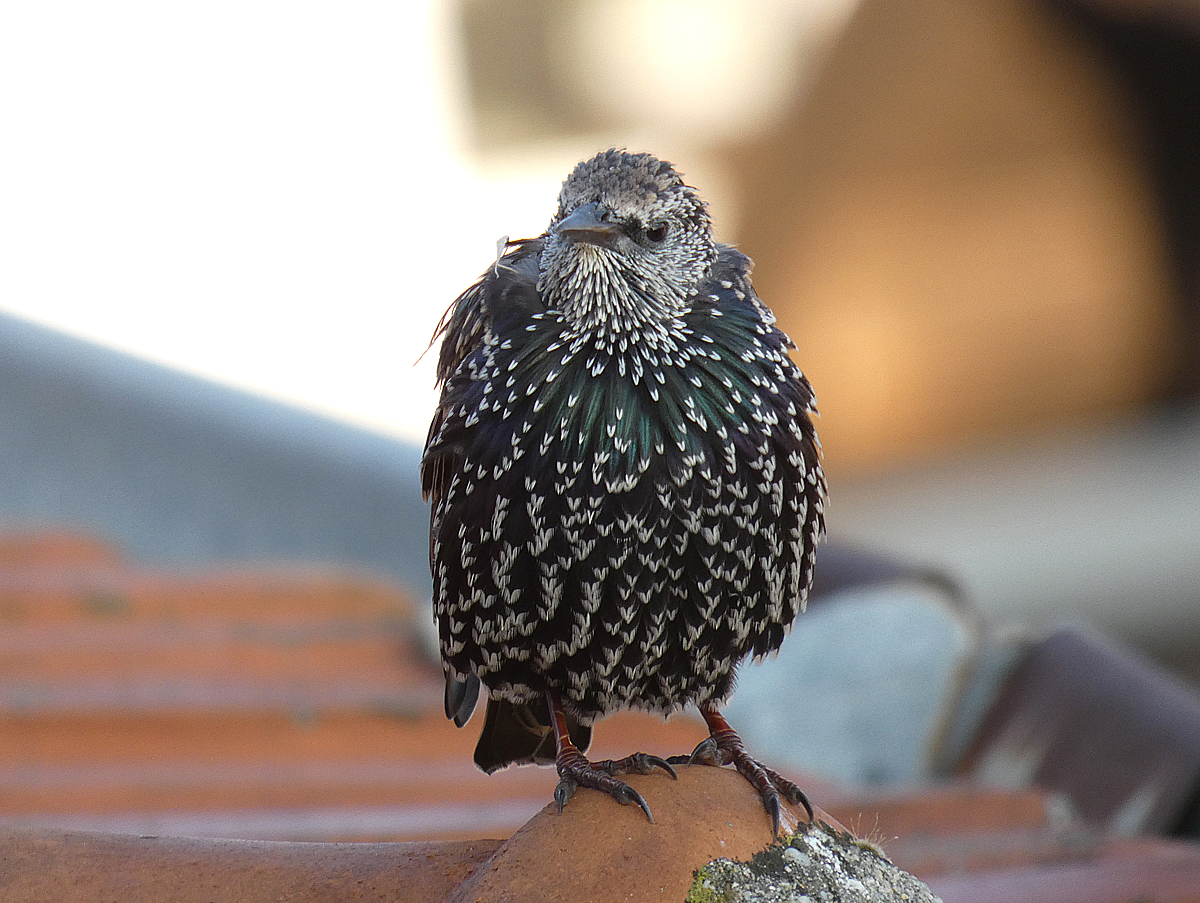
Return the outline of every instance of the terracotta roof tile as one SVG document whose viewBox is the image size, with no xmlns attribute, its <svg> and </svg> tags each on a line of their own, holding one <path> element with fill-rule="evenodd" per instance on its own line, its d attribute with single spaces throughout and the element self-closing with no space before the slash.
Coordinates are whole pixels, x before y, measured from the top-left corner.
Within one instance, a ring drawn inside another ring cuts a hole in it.
<svg viewBox="0 0 1200 903">
<path fill-rule="evenodd" d="M 425 608 L 378 577 L 300 564 L 184 572 L 138 567 L 101 543 L 66 534 L 25 535 L 0 542 L 0 824 L 82 828 L 108 832 L 295 840 L 401 840 L 506 837 L 549 804 L 555 777 L 550 769 L 524 767 L 484 776 L 470 762 L 476 729 L 456 730 L 441 712 L 441 676 L 422 648 L 416 623 Z M 880 843 L 897 864 L 928 880 L 948 900 L 1200 900 L 1200 856 L 1194 846 L 1164 841 L 1115 842 L 1067 817 L 1053 798 L 1035 790 L 989 790 L 968 782 L 890 791 L 839 787 L 798 775 L 816 802 L 854 832 Z M 705 733 L 699 719 L 624 713 L 599 724 L 593 749 L 597 755 L 619 757 L 636 748 L 666 754 L 688 751 Z M 461 848 L 439 844 L 423 848 L 433 863 Z M 461 860 L 446 873 L 463 874 Z"/>
</svg>

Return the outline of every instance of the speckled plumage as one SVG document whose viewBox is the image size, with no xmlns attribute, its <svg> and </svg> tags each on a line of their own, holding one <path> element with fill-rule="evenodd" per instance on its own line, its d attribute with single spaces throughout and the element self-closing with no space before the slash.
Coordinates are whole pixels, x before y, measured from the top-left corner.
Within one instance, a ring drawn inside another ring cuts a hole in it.
<svg viewBox="0 0 1200 903">
<path fill-rule="evenodd" d="M 432 500 L 431 549 L 435 610 L 447 682 L 447 713 L 464 723 L 481 682 L 489 697 L 489 719 L 475 759 L 488 770 L 516 761 L 546 761 L 547 689 L 561 700 L 575 741 L 585 750 L 588 726 L 596 717 L 627 707 L 666 713 L 691 704 L 714 707 L 729 694 L 739 662 L 777 649 L 805 600 L 823 522 L 824 485 L 812 421 L 813 391 L 788 354 L 791 344 L 749 284 L 750 260 L 730 246 L 714 243 L 705 205 L 668 163 L 613 149 L 579 165 L 564 182 L 556 215 L 543 236 L 515 243 L 449 309 L 439 328 L 442 342 L 437 373 L 443 390 L 422 461 L 422 488 Z M 515 715 L 529 721 L 525 744 L 487 738 Z"/>
</svg>

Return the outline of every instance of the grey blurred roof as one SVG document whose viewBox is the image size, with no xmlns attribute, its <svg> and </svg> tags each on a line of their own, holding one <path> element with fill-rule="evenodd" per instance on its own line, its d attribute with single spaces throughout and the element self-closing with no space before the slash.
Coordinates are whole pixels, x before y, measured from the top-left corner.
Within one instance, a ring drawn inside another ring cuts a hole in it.
<svg viewBox="0 0 1200 903">
<path fill-rule="evenodd" d="M 414 445 L 222 386 L 0 313 L 0 455 L 0 523 L 66 524 L 95 531 L 143 560 L 182 564 L 219 560 L 296 559 L 353 563 L 400 579 L 421 596 L 428 594 L 427 511 L 420 497 L 417 473 L 420 450 Z"/>
</svg>

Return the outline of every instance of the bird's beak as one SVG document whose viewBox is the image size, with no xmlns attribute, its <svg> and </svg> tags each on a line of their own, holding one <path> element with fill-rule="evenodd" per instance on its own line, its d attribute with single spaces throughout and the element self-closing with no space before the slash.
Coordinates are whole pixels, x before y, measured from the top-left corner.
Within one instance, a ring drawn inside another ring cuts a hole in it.
<svg viewBox="0 0 1200 903">
<path fill-rule="evenodd" d="M 618 225 L 601 218 L 599 206 L 595 203 L 590 203 L 577 209 L 554 226 L 554 232 L 568 237 L 574 241 L 603 246 L 608 246 L 619 229 Z"/>
</svg>

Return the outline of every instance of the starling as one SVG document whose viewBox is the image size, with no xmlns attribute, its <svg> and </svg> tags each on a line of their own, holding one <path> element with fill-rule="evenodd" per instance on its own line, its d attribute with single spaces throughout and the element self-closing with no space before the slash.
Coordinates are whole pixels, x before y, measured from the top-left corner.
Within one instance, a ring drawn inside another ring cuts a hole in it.
<svg viewBox="0 0 1200 903">
<path fill-rule="evenodd" d="M 485 687 L 488 707 L 474 762 L 487 773 L 514 763 L 555 764 L 560 778 L 554 794 L 560 811 L 577 786 L 595 788 L 653 815 L 641 795 L 617 776 L 661 770 L 674 777 L 673 762 L 732 765 L 758 789 L 777 833 L 781 797 L 813 810 L 797 786 L 753 759 L 717 708 L 731 692 L 739 662 L 775 651 L 806 600 L 824 519 L 825 486 L 813 424 L 814 398 L 810 385 L 787 353 L 793 345 L 750 285 L 750 260 L 734 248 L 714 241 L 706 205 L 668 162 L 613 148 L 577 165 L 562 185 L 557 212 L 541 237 L 503 243 L 497 262 L 450 306 L 433 337 L 442 341 L 436 377 L 442 390 L 421 463 L 422 489 L 432 504 L 430 552 L 448 718 L 463 727 Z M 596 718 L 627 707 L 666 714 L 695 704 L 711 732 L 690 756 L 665 759 L 639 752 L 620 760 L 590 761 L 584 756 Z"/>
</svg>

